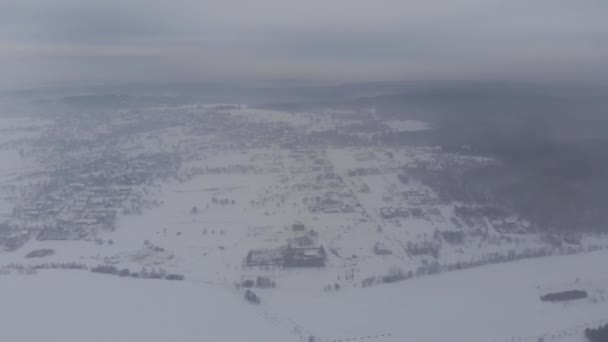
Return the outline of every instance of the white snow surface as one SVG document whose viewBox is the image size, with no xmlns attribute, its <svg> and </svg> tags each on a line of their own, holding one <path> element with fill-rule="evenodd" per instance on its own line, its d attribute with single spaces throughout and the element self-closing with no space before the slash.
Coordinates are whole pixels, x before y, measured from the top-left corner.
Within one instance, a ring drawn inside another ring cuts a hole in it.
<svg viewBox="0 0 608 342">
<path fill-rule="evenodd" d="M 299 291 L 273 291 L 263 298 L 271 306 L 280 306 L 283 314 L 331 341 L 359 340 L 363 337 L 385 335 L 371 340 L 386 341 L 445 341 L 447 337 L 451 341 L 485 342 L 490 341 L 538 341 L 541 337 L 546 341 L 583 341 L 583 331 L 587 326 L 595 327 L 608 321 L 608 302 L 593 296 L 608 286 L 608 277 L 600 271 L 608 257 L 607 250 L 570 256 L 530 259 L 425 277 L 390 285 L 379 286 L 367 289 L 353 288 L 334 293 L 313 295 Z M 540 301 L 539 296 L 546 293 L 546 289 L 585 289 L 590 295 L 589 299 L 560 303 L 549 303 Z"/>
<path fill-rule="evenodd" d="M 245 302 L 241 297 L 221 289 L 192 283 L 128 279 L 76 271 L 45 271 L 32 276 L 4 276 L 0 278 L 0 296 L 2 304 L 0 308 L 0 336 L 3 341 L 22 342 L 44 341 L 81 342 L 116 342 L 217 341 L 295 341 L 294 336 L 286 329 L 278 328 L 258 314 L 258 308 Z"/>
<path fill-rule="evenodd" d="M 487 266 L 368 288 L 349 288 L 333 293 L 283 289 L 257 290 L 262 302 L 259 306 L 247 304 L 242 297 L 242 291 L 189 282 L 176 282 L 119 278 L 82 271 L 42 271 L 32 276 L 4 275 L 0 277 L 0 317 L 2 335 L 12 341 L 147 341 L 306 341 L 311 334 L 319 341 L 443 341 L 448 337 L 452 341 L 484 342 L 497 341 L 582 341 L 583 329 L 603 323 L 608 317 L 608 304 L 601 293 L 608 283 L 608 277 L 600 271 L 608 257 L 608 250 L 569 256 L 540 258 Z M 546 289 L 585 289 L 591 296 L 587 299 L 563 303 L 543 303 L 538 298 Z"/>
</svg>

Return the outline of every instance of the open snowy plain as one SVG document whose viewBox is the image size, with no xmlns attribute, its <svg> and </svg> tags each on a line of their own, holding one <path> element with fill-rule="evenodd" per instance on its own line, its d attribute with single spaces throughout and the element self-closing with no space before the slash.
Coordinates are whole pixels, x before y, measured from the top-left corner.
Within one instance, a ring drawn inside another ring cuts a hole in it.
<svg viewBox="0 0 608 342">
<path fill-rule="evenodd" d="M 569 342 L 582 341 L 583 329 L 608 322 L 608 297 L 605 293 L 608 277 L 601 271 L 608 257 L 608 251 L 599 251 L 571 256 L 531 259 L 414 279 L 399 283 L 378 286 L 370 289 L 354 288 L 332 293 L 275 288 L 258 292 L 262 302 L 258 305 L 247 304 L 235 289 L 189 281 L 179 282 L 144 279 L 128 279 L 74 270 L 45 270 L 33 275 L 5 274 L 0 277 L 2 335 L 12 341 L 174 341 L 308 341 L 309 336 L 316 336 L 316 341 L 441 341 L 447 335 L 455 341 L 485 342 L 490 341 L 554 341 Z M 570 288 L 586 290 L 591 296 L 583 301 L 567 303 L 544 303 L 538 298 L 544 291 Z"/>
</svg>

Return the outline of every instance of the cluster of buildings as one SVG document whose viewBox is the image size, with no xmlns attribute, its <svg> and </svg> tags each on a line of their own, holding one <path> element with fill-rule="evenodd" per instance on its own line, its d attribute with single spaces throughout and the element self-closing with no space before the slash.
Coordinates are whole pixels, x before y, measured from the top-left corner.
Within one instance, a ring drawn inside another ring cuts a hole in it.
<svg viewBox="0 0 608 342">
<path fill-rule="evenodd" d="M 324 192 L 321 196 L 316 197 L 313 202 L 309 204 L 308 208 L 311 213 L 324 213 L 328 214 L 341 213 L 347 213 L 362 212 L 363 210 L 356 197 L 350 191 L 346 190 L 337 191 L 337 190 Z"/>
<path fill-rule="evenodd" d="M 253 250 L 249 251 L 245 260 L 246 266 L 251 267 L 259 266 L 290 267 L 324 267 L 327 259 L 327 255 L 323 246 L 315 247 L 294 247 L 290 244 L 276 249 L 267 249 Z"/>
<path fill-rule="evenodd" d="M 21 223 L 22 229 L 38 231 L 37 238 L 41 240 L 58 239 L 80 239 L 86 237 L 89 233 L 100 229 L 113 230 L 116 217 L 122 213 L 140 213 L 145 202 L 139 189 L 175 173 L 179 167 L 179 160 L 163 154 L 143 154 L 130 158 L 111 155 L 107 156 L 102 155 L 90 160 L 83 158 L 62 164 L 60 168 L 49 171 L 49 181 L 38 188 L 36 192 L 22 199 L 13 209 L 11 220 Z"/>
</svg>

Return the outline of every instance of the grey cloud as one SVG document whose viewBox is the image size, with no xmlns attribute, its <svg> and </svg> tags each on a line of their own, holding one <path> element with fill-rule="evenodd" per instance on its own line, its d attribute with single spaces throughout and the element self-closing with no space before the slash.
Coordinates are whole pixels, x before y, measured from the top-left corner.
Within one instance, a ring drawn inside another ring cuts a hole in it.
<svg viewBox="0 0 608 342">
<path fill-rule="evenodd" d="M 171 2 L 132 0 L 83 1 L 71 0 L 25 0 L 3 4 L 0 15 L 0 70 L 5 76 L 5 84 L 72 79 L 112 79 L 120 81 L 162 81 L 169 77 L 174 81 L 212 78 L 293 78 L 304 77 L 340 81 L 371 79 L 466 77 L 471 78 L 535 78 L 584 81 L 591 78 L 608 81 L 608 3 L 598 0 L 456 0 L 452 1 L 350 0 L 292 2 L 275 0 L 241 1 L 233 0 L 213 1 L 178 0 Z"/>
</svg>

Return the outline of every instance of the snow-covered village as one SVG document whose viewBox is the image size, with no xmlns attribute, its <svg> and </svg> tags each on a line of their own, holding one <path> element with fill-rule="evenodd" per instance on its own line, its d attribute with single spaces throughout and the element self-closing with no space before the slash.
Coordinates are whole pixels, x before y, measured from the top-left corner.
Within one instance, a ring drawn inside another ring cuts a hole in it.
<svg viewBox="0 0 608 342">
<path fill-rule="evenodd" d="M 273 0 L 21 0 L 0 2 L 0 342 L 608 342 L 608 30 L 607 0 L 317 0 L 295 1 Z"/>
<path fill-rule="evenodd" d="M 578 341 L 584 329 L 603 323 L 608 312 L 607 279 L 596 272 L 607 258 L 608 236 L 598 233 L 551 233 L 507 207 L 471 192 L 465 195 L 453 179 L 466 179 L 470 170 L 482 170 L 500 163 L 495 159 L 424 144 L 424 136 L 435 130 L 431 123 L 418 120 L 379 120 L 375 108 L 327 108 L 315 111 L 280 110 L 242 105 L 207 105 L 196 104 L 96 111 L 86 114 L 72 112 L 14 117 L 2 115 L 1 167 L 0 286 L 7 295 L 14 286 L 32 289 L 11 299 L 50 303 L 72 295 L 71 282 L 87 288 L 73 309 L 114 317 L 110 325 L 128 324 L 125 316 L 139 316 L 133 329 L 121 336 L 104 324 L 104 333 L 94 338 L 78 327 L 72 332 L 74 340 L 129 341 L 150 324 L 168 324 L 173 328 L 144 338 L 151 341 L 173 339 L 189 341 L 177 322 L 184 301 L 187 329 L 202 329 L 196 321 L 210 320 L 205 329 L 219 329 L 216 340 L 297 341 L 402 341 L 410 336 L 415 341 L 437 341 L 444 332 L 435 330 L 439 325 L 459 341 Z M 21 322 L 1 329 L 11 331 L 38 324 L 53 312 L 49 308 L 1 312 L 2 321 Z M 540 296 L 574 289 L 585 292 L 583 299 L 554 303 L 540 300 Z M 108 290 L 113 301 L 133 302 L 115 315 L 108 303 L 98 302 Z M 48 278 L 49 285 L 37 287 L 25 279 Z M 159 301 L 172 307 L 135 308 Z M 394 142 L 404 139 L 417 141 L 407 145 Z M 152 297 L 137 295 L 138 288 Z M 73 325 L 83 318 L 72 316 Z M 227 319 L 234 327 L 218 322 Z M 65 276 L 69 285 L 58 281 Z"/>
</svg>

